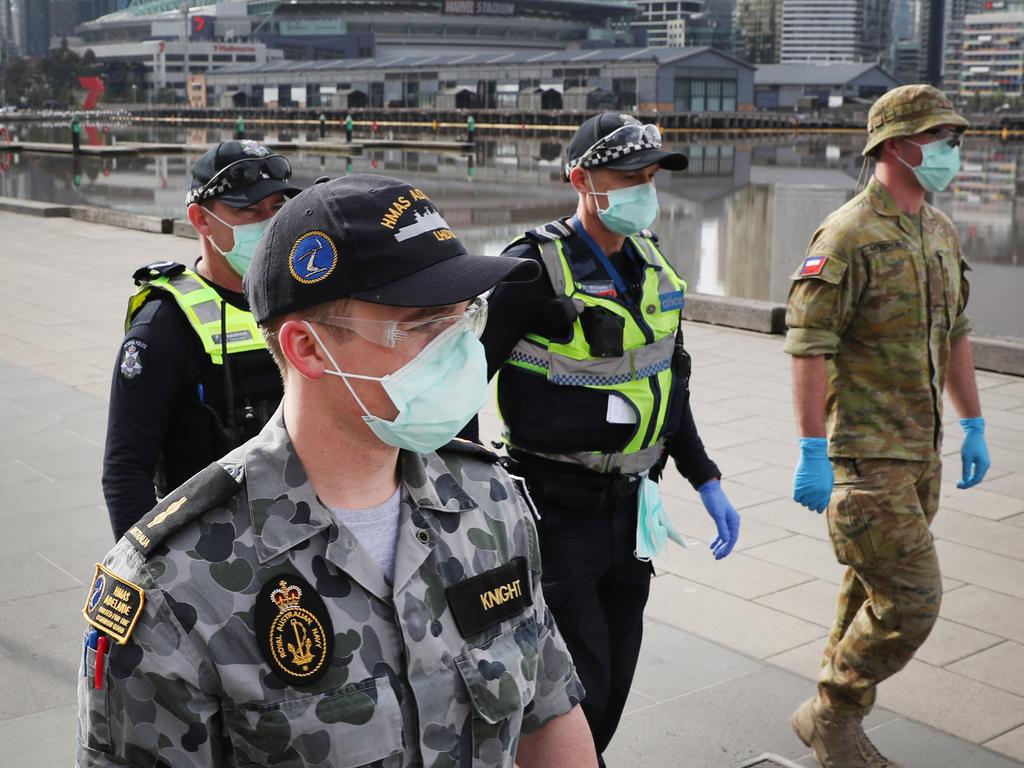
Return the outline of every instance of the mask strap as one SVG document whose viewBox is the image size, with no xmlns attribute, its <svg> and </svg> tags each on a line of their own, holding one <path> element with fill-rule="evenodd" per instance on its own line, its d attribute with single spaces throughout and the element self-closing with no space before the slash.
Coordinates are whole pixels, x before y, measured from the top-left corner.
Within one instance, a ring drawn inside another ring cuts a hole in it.
<svg viewBox="0 0 1024 768">
<path fill-rule="evenodd" d="M 314 327 L 309 322 L 304 320 L 303 323 L 307 328 L 315 339 L 322 350 L 335 369 L 333 371 L 325 370 L 326 373 L 340 377 L 356 402 L 364 413 L 366 418 L 374 418 L 358 396 L 348 379 L 353 378 L 367 380 L 379 381 L 380 379 L 376 377 L 346 373 L 341 370 L 340 367 L 327 347 L 322 341 Z"/>
<path fill-rule="evenodd" d="M 215 214 L 208 208 L 201 206 L 205 213 L 232 230 L 233 241 L 234 239 L 234 226 L 225 221 Z M 229 252 L 222 249 L 217 245 L 212 236 L 208 235 L 205 235 L 206 238 L 218 253 L 222 256 L 226 258 Z M 230 249 L 233 250 L 234 246 Z"/>
</svg>

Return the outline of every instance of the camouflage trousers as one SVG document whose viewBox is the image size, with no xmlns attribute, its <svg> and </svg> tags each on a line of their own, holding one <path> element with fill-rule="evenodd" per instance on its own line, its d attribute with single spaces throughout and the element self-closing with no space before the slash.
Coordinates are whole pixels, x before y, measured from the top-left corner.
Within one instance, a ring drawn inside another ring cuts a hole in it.
<svg viewBox="0 0 1024 768">
<path fill-rule="evenodd" d="M 937 457 L 925 462 L 884 459 L 832 459 L 835 486 L 827 513 L 830 537 L 838 561 L 848 566 L 841 585 L 835 622 L 824 652 L 818 686 L 821 699 L 835 714 L 861 716 L 869 712 L 875 701 L 877 685 L 903 668 L 927 638 L 938 617 L 942 593 L 940 568 L 930 526 L 938 508 L 942 462 Z"/>
</svg>

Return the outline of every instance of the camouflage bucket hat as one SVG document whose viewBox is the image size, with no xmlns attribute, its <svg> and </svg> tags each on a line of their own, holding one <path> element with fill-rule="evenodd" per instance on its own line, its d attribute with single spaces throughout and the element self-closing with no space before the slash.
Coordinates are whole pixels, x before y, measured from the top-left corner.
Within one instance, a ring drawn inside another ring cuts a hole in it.
<svg viewBox="0 0 1024 768">
<path fill-rule="evenodd" d="M 969 126 L 969 122 L 955 111 L 952 103 L 941 91 L 930 85 L 916 84 L 897 87 L 882 95 L 871 107 L 868 117 L 868 140 L 862 154 L 867 155 L 882 142 L 887 139 L 913 135 L 939 125 L 952 125 L 961 130 Z"/>
</svg>

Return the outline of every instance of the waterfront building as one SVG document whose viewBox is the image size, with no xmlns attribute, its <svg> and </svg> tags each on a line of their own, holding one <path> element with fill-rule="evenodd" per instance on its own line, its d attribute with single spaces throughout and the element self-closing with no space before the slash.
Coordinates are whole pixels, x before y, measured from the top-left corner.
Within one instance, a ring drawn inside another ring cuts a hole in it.
<svg viewBox="0 0 1024 768">
<path fill-rule="evenodd" d="M 896 46 L 894 76 L 902 83 L 906 84 L 918 82 L 921 67 L 920 63 L 921 45 L 918 40 L 900 40 Z"/>
<path fill-rule="evenodd" d="M 840 106 L 846 102 L 853 101 L 868 104 L 890 89 L 901 83 L 878 65 L 861 63 L 817 63 L 812 65 L 796 64 L 762 65 L 756 71 L 754 80 L 755 92 L 755 106 L 759 109 L 811 109 Z"/>
<path fill-rule="evenodd" d="M 991 0 L 945 0 L 945 17 L 943 47 L 942 88 L 949 96 L 955 98 L 960 90 L 961 75 L 963 68 L 963 60 L 965 36 L 965 22 L 968 15 L 978 13 L 986 6 L 991 7 L 996 4 Z M 998 4 L 1005 7 L 1005 1 Z"/>
<path fill-rule="evenodd" d="M 531 111 L 546 109 L 574 109 L 585 112 L 607 108 L 651 112 L 729 112 L 753 110 L 754 66 L 709 48 L 605 48 L 586 50 L 433 54 L 358 60 L 342 60 L 311 62 L 279 61 L 265 65 L 241 64 L 214 69 L 205 77 L 210 103 L 219 106 L 369 108 L 474 109 L 501 109 Z"/>
<path fill-rule="evenodd" d="M 960 75 L 957 82 L 959 98 L 964 99 L 987 97 L 992 98 L 1019 99 L 1024 97 L 1024 9 L 970 14 L 965 17 L 964 24 Z"/>
</svg>

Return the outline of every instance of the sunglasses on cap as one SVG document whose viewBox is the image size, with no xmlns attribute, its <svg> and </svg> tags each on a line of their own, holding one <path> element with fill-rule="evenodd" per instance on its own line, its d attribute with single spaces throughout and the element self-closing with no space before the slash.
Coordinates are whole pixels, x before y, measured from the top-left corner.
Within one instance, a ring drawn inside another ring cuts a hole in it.
<svg viewBox="0 0 1024 768">
<path fill-rule="evenodd" d="M 273 154 L 258 158 L 244 158 L 231 163 L 215 173 L 211 179 L 202 186 L 190 191 L 187 198 L 187 204 L 198 203 L 231 190 L 251 185 L 262 179 L 287 180 L 291 175 L 292 170 L 289 161 L 282 155 Z"/>
<path fill-rule="evenodd" d="M 566 163 L 566 175 L 576 166 L 587 168 L 600 166 L 619 158 L 640 150 L 652 148 L 659 150 L 662 146 L 662 137 L 656 125 L 642 123 L 636 121 L 625 124 L 599 139 L 577 158 Z"/>
</svg>

